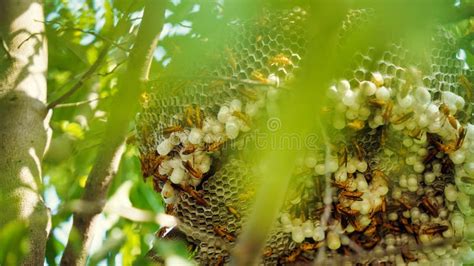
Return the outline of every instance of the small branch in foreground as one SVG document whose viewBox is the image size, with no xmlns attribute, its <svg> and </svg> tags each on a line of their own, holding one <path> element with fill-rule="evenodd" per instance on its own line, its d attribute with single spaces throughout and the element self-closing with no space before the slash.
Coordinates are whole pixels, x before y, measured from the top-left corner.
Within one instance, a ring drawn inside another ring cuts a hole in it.
<svg viewBox="0 0 474 266">
<path fill-rule="evenodd" d="M 86 104 L 101 100 L 101 99 L 105 99 L 108 97 L 98 97 L 100 98 L 96 98 L 82 101 L 72 103 L 68 103 L 58 104 L 54 107 L 55 109 L 60 108 L 77 107 Z"/>
<path fill-rule="evenodd" d="M 66 26 L 63 24 L 59 22 L 49 21 L 37 21 L 46 24 L 54 25 L 58 25 L 62 27 L 56 30 L 59 32 L 70 31 L 76 31 L 91 35 L 106 42 L 115 47 L 126 52 L 128 52 L 131 50 L 127 48 L 120 45 L 122 44 L 120 44 L 115 42 L 111 39 L 95 32 L 91 30 L 86 30 L 79 28 Z M 33 37 L 33 33 L 27 40 L 23 41 L 20 45 L 20 46 L 25 42 L 32 37 Z"/>
<path fill-rule="evenodd" d="M 103 73 L 99 73 L 96 75 L 102 76 L 104 77 L 109 75 L 115 72 L 120 66 L 126 62 L 126 58 L 125 60 L 123 60 L 118 63 L 109 71 Z"/>
<path fill-rule="evenodd" d="M 34 37 L 38 35 L 45 35 L 45 33 L 43 32 L 39 33 L 33 33 L 28 36 L 28 38 L 27 38 L 18 45 L 17 49 L 20 49 L 24 43 L 25 44 L 28 41 L 32 39 Z"/>
<path fill-rule="evenodd" d="M 277 83 L 269 82 L 265 82 L 248 79 L 242 79 L 230 77 L 214 76 L 200 76 L 188 75 L 184 76 L 178 75 L 167 75 L 160 78 L 159 81 L 162 81 L 168 79 L 174 80 L 179 79 L 193 80 L 216 81 L 232 82 L 245 85 L 256 87 L 272 87 L 289 90 L 289 88 L 281 85 Z M 157 82 L 159 80 L 149 80 L 149 84 Z"/>
<path fill-rule="evenodd" d="M 72 95 L 79 89 L 80 89 L 87 80 L 92 77 L 92 76 L 103 63 L 107 55 L 109 50 L 112 45 L 118 45 L 111 40 L 105 42 L 105 44 L 98 56 L 96 60 L 86 72 L 80 77 L 79 81 L 72 86 L 70 90 L 60 97 L 47 105 L 47 109 L 52 109 L 63 102 Z M 120 19 L 112 33 L 111 36 L 115 37 L 116 33 L 116 29 L 120 27 L 125 20 L 125 16 Z M 57 23 L 61 26 L 63 24 Z M 47 22 L 42 22 L 45 23 Z"/>
</svg>

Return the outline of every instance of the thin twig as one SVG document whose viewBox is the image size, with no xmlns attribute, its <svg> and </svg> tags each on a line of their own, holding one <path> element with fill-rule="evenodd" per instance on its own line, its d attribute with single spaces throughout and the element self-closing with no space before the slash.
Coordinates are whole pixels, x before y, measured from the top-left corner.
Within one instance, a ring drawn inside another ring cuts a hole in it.
<svg viewBox="0 0 474 266">
<path fill-rule="evenodd" d="M 271 87 L 288 90 L 289 88 L 284 86 L 272 83 L 264 82 L 248 79 L 242 79 L 230 77 L 214 76 L 210 76 L 178 75 L 166 75 L 158 79 L 151 80 L 147 83 L 151 84 L 168 79 L 173 80 L 179 79 L 194 80 L 215 81 L 219 81 L 232 82 L 245 85 L 257 87 Z"/>
<path fill-rule="evenodd" d="M 86 30 L 78 28 L 70 27 L 66 27 L 68 28 L 63 28 L 58 30 L 59 32 L 64 31 L 76 31 L 91 35 L 92 35 L 102 40 L 123 51 L 128 52 L 131 50 L 129 48 L 123 47 L 119 44 L 110 39 L 95 32 L 90 30 Z"/>
<path fill-rule="evenodd" d="M 100 98 L 96 98 L 82 101 L 72 103 L 68 103 L 58 104 L 54 107 L 55 109 L 60 108 L 77 107 L 86 104 L 101 100 L 101 99 L 105 99 L 108 97 L 98 97 Z"/>
<path fill-rule="evenodd" d="M 332 191 L 330 186 L 331 180 L 331 173 L 326 170 L 325 179 L 325 185 L 326 183 L 325 191 L 325 195 L 323 201 L 325 206 L 323 214 L 321 218 L 321 227 L 325 230 L 327 227 L 327 223 L 330 217 L 332 204 Z M 328 169 L 328 163 L 329 163 L 332 151 L 331 150 L 331 146 L 327 135 L 325 129 L 320 120 L 319 121 L 319 126 L 321 129 L 321 133 L 326 147 L 325 156 L 325 169 Z M 315 262 L 319 263 L 325 259 L 326 249 L 326 245 L 323 245 L 318 251 Z"/>
<path fill-rule="evenodd" d="M 28 36 L 28 38 L 27 38 L 19 44 L 17 48 L 20 49 L 22 45 L 37 35 L 45 35 L 45 33 L 43 32 L 39 32 L 41 33 L 33 33 Z"/>
<path fill-rule="evenodd" d="M 187 25 L 181 22 L 179 23 L 178 24 L 178 25 L 183 27 L 192 29 L 192 24 L 191 26 L 189 25 Z"/>
<path fill-rule="evenodd" d="M 125 60 L 127 59 L 123 60 L 115 65 L 110 71 L 102 73 L 98 73 L 97 75 L 102 76 L 104 77 L 109 75 L 113 73 L 123 64 L 128 60 Z"/>
<path fill-rule="evenodd" d="M 48 104 L 47 107 L 48 109 L 52 109 L 54 108 L 75 93 L 78 89 L 82 87 L 85 82 L 86 81 L 91 77 L 103 62 L 107 55 L 110 47 L 110 44 L 106 44 L 101 51 L 98 57 L 94 63 L 91 66 L 81 77 L 78 81 L 78 82 L 73 85 L 70 90 L 69 90 L 64 94 L 57 99 Z"/>
<path fill-rule="evenodd" d="M 49 21 L 37 21 L 39 22 L 47 24 L 55 25 L 59 25 L 61 28 L 57 29 L 58 32 L 71 31 L 76 31 L 95 36 L 95 37 L 100 39 L 111 44 L 113 46 L 117 48 L 126 52 L 130 52 L 130 48 L 122 47 L 121 44 L 115 42 L 107 37 L 106 37 L 91 30 L 86 30 L 79 28 L 67 26 L 59 22 Z M 32 36 L 28 37 L 31 38 L 31 37 Z"/>
<path fill-rule="evenodd" d="M 8 58 L 8 59 L 12 59 L 13 58 L 4 39 L 2 39 L 4 38 L 0 36 L 1 46 L 4 51 L 6 54 Z"/>
</svg>

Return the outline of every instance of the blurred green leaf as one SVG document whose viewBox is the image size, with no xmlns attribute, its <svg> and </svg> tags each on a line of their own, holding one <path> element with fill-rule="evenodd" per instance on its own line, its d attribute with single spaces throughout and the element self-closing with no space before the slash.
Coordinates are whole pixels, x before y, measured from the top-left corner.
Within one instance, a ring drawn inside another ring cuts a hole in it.
<svg viewBox="0 0 474 266">
<path fill-rule="evenodd" d="M 0 265 L 20 265 L 21 261 L 26 255 L 28 251 L 28 231 L 27 226 L 24 222 L 20 221 L 11 221 L 2 228 L 0 228 Z"/>
<path fill-rule="evenodd" d="M 78 123 L 66 121 L 62 121 L 61 124 L 61 129 L 67 134 L 73 138 L 77 139 L 81 139 L 80 140 L 84 138 L 84 132 L 80 125 Z"/>
</svg>

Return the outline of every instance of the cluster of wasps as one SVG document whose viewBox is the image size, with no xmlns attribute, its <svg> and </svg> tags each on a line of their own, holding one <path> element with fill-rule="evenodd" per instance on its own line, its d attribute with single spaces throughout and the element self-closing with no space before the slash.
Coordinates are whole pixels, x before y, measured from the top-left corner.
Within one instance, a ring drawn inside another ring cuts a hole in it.
<svg viewBox="0 0 474 266">
<path fill-rule="evenodd" d="M 141 169 L 144 177 L 152 177 L 154 187 L 157 192 L 161 192 L 163 183 L 168 181 L 168 177 L 160 174 L 159 171 L 159 167 L 163 161 L 170 158 L 173 153 L 181 153 L 187 155 L 197 151 L 198 147 L 192 144 L 186 145 L 188 146 L 179 145 L 174 148 L 169 155 L 159 155 L 157 151 L 150 153 L 141 155 Z M 204 117 L 202 109 L 198 106 L 189 105 L 185 109 L 183 118 L 185 126 L 192 127 L 202 128 Z M 202 193 L 196 190 L 193 186 L 183 183 L 177 184 L 171 183 L 174 189 L 185 192 L 195 199 L 198 204 L 204 206 L 208 206 L 207 202 L 203 197 Z M 205 175 L 197 169 L 193 168 L 192 164 L 188 161 L 183 161 L 183 167 L 190 175 L 198 179 L 205 178 L 211 173 Z M 161 134 L 164 136 L 168 136 L 173 133 L 184 131 L 184 126 L 180 124 L 176 124 L 162 129 Z M 216 152 L 224 143 L 222 142 L 217 142 L 204 146 L 204 152 Z M 167 208 L 171 209 L 171 204 Z"/>
<path fill-rule="evenodd" d="M 446 103 L 440 103 L 439 108 L 440 113 L 444 115 L 445 120 L 442 125 L 447 122 L 457 131 L 458 137 L 456 140 L 448 143 L 437 142 L 437 146 L 440 151 L 448 154 L 460 149 L 463 143 L 466 133 L 465 127 L 461 126 L 457 118 L 451 112 Z M 387 137 L 387 127 L 390 123 L 396 125 L 406 122 L 414 116 L 414 112 L 410 112 L 398 117 L 392 118 L 392 114 L 394 102 L 391 100 L 386 101 L 373 98 L 367 99 L 370 106 L 383 109 L 382 118 L 383 116 L 384 125 L 382 128 L 381 140 L 380 141 L 382 145 L 385 144 Z M 461 74 L 458 79 L 458 82 L 465 93 L 465 98 L 468 103 L 465 108 L 465 110 L 461 110 L 461 112 L 464 116 L 463 122 L 469 122 L 472 116 L 472 107 L 470 103 L 472 102 L 472 94 L 474 90 L 472 84 L 465 75 Z M 408 75 L 406 83 L 401 88 L 402 94 L 401 92 L 402 97 L 406 96 L 414 84 L 419 84 L 421 79 L 421 73 L 417 70 L 413 68 L 409 68 L 407 72 Z M 362 130 L 365 126 L 365 122 L 360 120 L 353 120 L 347 124 L 347 127 L 355 131 Z M 423 132 L 418 127 L 411 132 L 410 136 L 419 139 Z"/>
<path fill-rule="evenodd" d="M 450 228 L 446 224 L 433 223 L 422 225 L 413 223 L 410 218 L 403 217 L 403 212 L 408 211 L 416 207 L 433 217 L 439 217 L 439 211 L 440 207 L 434 196 L 443 195 L 445 186 L 449 183 L 453 184 L 454 180 L 438 180 L 431 185 L 434 191 L 420 196 L 413 196 L 412 193 L 405 194 L 399 199 L 383 198 L 380 207 L 371 211 L 370 216 L 370 222 L 368 226 L 362 227 L 357 220 L 360 212 L 341 205 L 340 201 L 361 201 L 363 192 L 355 190 L 348 190 L 348 181 L 355 178 L 352 174 L 348 173 L 347 181 L 343 182 L 332 181 L 332 186 L 336 187 L 338 200 L 332 203 L 329 224 L 335 219 L 344 229 L 349 223 L 355 230 L 347 235 L 351 241 L 366 250 L 370 250 L 380 243 L 383 237 L 388 234 L 398 235 L 403 234 L 412 235 L 418 246 L 422 245 L 419 237 L 421 234 L 434 236 L 441 235 Z M 466 134 L 466 130 L 461 123 L 466 121 L 462 121 L 452 114 L 445 103 L 440 103 L 439 111 L 444 117 L 444 123 L 448 123 L 457 133 L 457 139 L 444 144 L 440 137 L 435 134 L 426 133 L 428 141 L 428 152 L 423 162 L 428 168 L 435 159 L 440 161 L 442 166 L 441 173 L 446 176 L 453 176 L 454 166 L 448 155 L 458 150 L 462 147 Z M 368 100 L 369 105 L 383 110 L 382 114 L 384 125 L 378 128 L 380 133 L 380 145 L 384 145 L 387 139 L 388 129 L 389 124 L 402 124 L 413 117 L 413 112 L 397 117 L 392 116 L 393 104 L 392 100 L 384 101 L 372 98 Z M 326 244 L 325 241 L 315 242 L 303 242 L 281 261 L 285 263 L 292 263 L 298 261 L 305 261 L 304 252 L 317 250 Z M 471 119 L 471 105 L 473 86 L 464 75 L 460 75 L 459 82 L 466 92 L 465 98 L 468 102 L 467 109 L 461 111 L 467 113 L 466 118 Z M 359 160 L 370 160 L 363 146 L 355 140 L 352 140 L 352 154 Z M 369 168 L 363 175 L 369 184 L 376 177 L 380 177 L 389 182 L 388 177 L 380 170 Z M 399 251 L 406 263 L 417 261 L 417 257 L 410 250 L 407 246 L 401 246 Z M 348 128 L 357 133 L 361 133 L 366 126 L 364 121 L 354 120 L 347 124 Z M 349 148 L 344 144 L 338 156 L 340 166 L 347 163 Z M 336 251 L 347 258 L 355 254 L 348 246 L 343 246 Z M 399 218 L 394 221 L 388 219 L 387 214 L 396 212 Z M 423 132 L 413 132 L 411 136 L 418 139 Z M 321 217 L 324 207 L 317 210 L 316 217 Z M 442 158 L 437 157 L 438 153 L 443 153 Z"/>
</svg>

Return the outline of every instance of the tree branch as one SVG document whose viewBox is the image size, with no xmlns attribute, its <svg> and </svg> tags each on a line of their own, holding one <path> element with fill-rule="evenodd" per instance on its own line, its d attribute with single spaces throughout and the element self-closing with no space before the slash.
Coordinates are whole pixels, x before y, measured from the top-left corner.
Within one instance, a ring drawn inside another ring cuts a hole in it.
<svg viewBox="0 0 474 266">
<path fill-rule="evenodd" d="M 76 102 L 70 103 L 58 104 L 54 107 L 57 108 L 55 109 L 60 108 L 77 107 L 83 105 L 97 101 L 108 98 L 106 97 L 97 97 L 99 98 L 95 98 L 87 100 Z"/>
<path fill-rule="evenodd" d="M 51 223 L 51 216 L 41 196 L 42 169 L 41 162 L 50 137 L 49 118 L 46 114 L 47 74 L 47 44 L 44 32 L 44 25 L 34 21 L 44 19 L 44 15 L 42 1 L 28 0 L 0 0 L 0 56 L 0 86 L 0 204 L 2 208 L 0 216 L 0 228 L 4 228 L 9 224 L 21 223 L 27 226 L 27 236 L 29 243 L 28 252 L 23 260 L 16 262 L 25 265 L 43 265 L 47 238 L 50 230 Z M 22 46 L 18 45 L 31 34 L 35 34 L 39 38 L 32 38 Z"/>
<path fill-rule="evenodd" d="M 101 36 L 106 41 L 104 46 L 98 56 L 96 60 L 91 66 L 69 90 L 63 95 L 58 98 L 47 105 L 48 110 L 50 109 L 54 109 L 57 105 L 62 103 L 79 89 L 80 89 L 87 80 L 90 79 L 97 70 L 103 63 L 112 45 L 113 46 L 117 46 L 117 44 L 111 40 L 105 37 Z M 116 26 L 111 35 L 113 39 L 117 33 L 117 29 L 121 27 L 121 25 L 126 21 L 127 14 L 125 14 L 119 21 Z M 83 30 L 78 29 L 82 32 Z M 63 25 L 58 23 L 56 24 Z M 44 23 L 46 22 L 41 22 Z"/>
<path fill-rule="evenodd" d="M 129 52 L 129 49 L 125 47 L 124 47 L 120 44 L 115 42 L 112 40 L 93 31 L 81 29 L 79 28 L 70 27 L 66 27 L 59 30 L 60 31 L 76 31 L 91 35 L 106 42 L 115 47 L 125 52 Z"/>
<path fill-rule="evenodd" d="M 53 109 L 54 108 L 59 104 L 63 102 L 72 95 L 79 89 L 82 87 L 85 82 L 86 81 L 93 75 L 103 62 L 106 57 L 111 45 L 107 42 L 104 47 L 102 49 L 96 60 L 91 66 L 69 90 L 64 94 L 58 98 L 47 105 L 48 110 L 49 109 Z"/>
<path fill-rule="evenodd" d="M 89 175 L 82 200 L 97 202 L 100 208 L 91 214 L 74 213 L 73 229 L 71 233 L 60 265 L 85 265 L 88 251 L 92 238 L 92 234 L 95 220 L 104 207 L 109 186 L 117 171 L 121 156 L 124 150 L 124 143 L 129 126 L 139 106 L 138 98 L 141 92 L 141 88 L 148 77 L 153 55 L 164 21 L 165 1 L 148 0 L 145 5 L 144 16 L 133 47 L 130 54 L 130 58 L 127 67 L 127 71 L 120 76 L 118 84 L 119 90 L 115 97 L 103 142 L 93 167 Z M 79 236 L 79 243 L 76 242 L 75 236 Z"/>
</svg>

